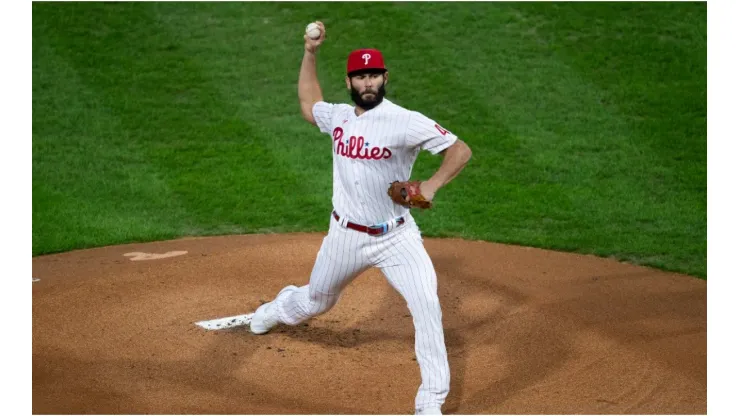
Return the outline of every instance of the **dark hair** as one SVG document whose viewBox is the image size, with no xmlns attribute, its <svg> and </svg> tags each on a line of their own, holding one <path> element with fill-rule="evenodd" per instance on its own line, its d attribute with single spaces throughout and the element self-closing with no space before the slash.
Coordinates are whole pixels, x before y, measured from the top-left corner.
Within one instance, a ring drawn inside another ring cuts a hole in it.
<svg viewBox="0 0 740 416">
<path fill-rule="evenodd" d="M 364 69 L 353 71 L 347 74 L 347 76 L 351 78 L 355 76 L 366 74 L 383 74 L 387 72 L 387 70 L 385 69 L 376 68 L 372 68 L 370 69 Z"/>
</svg>

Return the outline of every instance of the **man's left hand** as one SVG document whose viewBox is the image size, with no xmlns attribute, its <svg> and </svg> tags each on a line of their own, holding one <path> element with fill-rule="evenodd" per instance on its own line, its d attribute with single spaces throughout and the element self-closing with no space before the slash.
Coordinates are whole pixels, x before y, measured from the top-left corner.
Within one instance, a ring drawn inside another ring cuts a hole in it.
<svg viewBox="0 0 740 416">
<path fill-rule="evenodd" d="M 423 182 L 415 181 L 404 182 L 396 181 L 391 183 L 387 193 L 394 202 L 405 207 L 427 209 L 432 208 L 432 202 L 426 195 L 433 197 L 435 190 L 430 182 L 425 187 Z"/>
</svg>

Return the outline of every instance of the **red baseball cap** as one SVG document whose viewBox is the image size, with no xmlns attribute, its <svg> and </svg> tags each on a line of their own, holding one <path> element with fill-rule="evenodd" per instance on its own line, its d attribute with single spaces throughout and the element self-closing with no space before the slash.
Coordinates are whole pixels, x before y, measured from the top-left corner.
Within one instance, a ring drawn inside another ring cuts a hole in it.
<svg viewBox="0 0 740 416">
<path fill-rule="evenodd" d="M 351 52 L 347 61 L 347 73 L 349 74 L 356 71 L 367 70 L 386 70 L 382 53 L 376 49 L 359 49 Z"/>
</svg>

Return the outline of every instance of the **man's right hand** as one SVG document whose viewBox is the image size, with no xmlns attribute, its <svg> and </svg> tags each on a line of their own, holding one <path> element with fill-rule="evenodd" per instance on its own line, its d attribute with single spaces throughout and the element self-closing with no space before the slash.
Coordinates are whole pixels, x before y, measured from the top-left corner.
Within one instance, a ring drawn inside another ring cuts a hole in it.
<svg viewBox="0 0 740 416">
<path fill-rule="evenodd" d="M 305 45 L 304 46 L 305 50 L 310 53 L 315 53 L 323 42 L 325 38 L 326 34 L 325 28 L 323 23 L 317 20 L 316 23 L 319 27 L 320 33 L 320 37 L 317 39 L 312 39 L 306 34 L 304 34 Z"/>
</svg>

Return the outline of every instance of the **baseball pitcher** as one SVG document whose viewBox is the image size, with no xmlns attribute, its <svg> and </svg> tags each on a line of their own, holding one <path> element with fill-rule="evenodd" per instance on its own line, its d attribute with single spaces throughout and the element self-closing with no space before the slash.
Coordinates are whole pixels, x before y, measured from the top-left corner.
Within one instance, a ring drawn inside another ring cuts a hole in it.
<svg viewBox="0 0 740 416">
<path fill-rule="evenodd" d="M 441 307 L 437 292 L 437 276 L 410 209 L 430 209 L 436 192 L 451 181 L 463 168 L 471 157 L 471 149 L 454 134 L 423 114 L 396 105 L 384 96 L 389 77 L 382 53 L 375 49 L 354 50 L 348 55 L 345 80 L 353 105 L 324 102 L 316 71 L 317 51 L 326 38 L 325 26 L 317 21 L 318 33 L 305 35 L 304 53 L 298 81 L 298 94 L 302 116 L 332 139 L 333 175 L 333 210 L 330 215 L 329 231 L 320 248 L 308 284 L 301 287 L 287 286 L 280 291 L 274 300 L 259 307 L 252 318 L 249 329 L 256 334 L 265 334 L 278 324 L 296 325 L 330 310 L 336 303 L 342 290 L 369 267 L 379 267 L 391 286 L 403 296 L 412 316 L 415 329 L 415 351 L 421 374 L 421 383 L 415 401 L 415 414 L 439 414 L 449 390 L 450 374 L 443 331 Z M 410 181 L 412 166 L 421 150 L 444 155 L 440 168 L 426 181 Z"/>
</svg>

